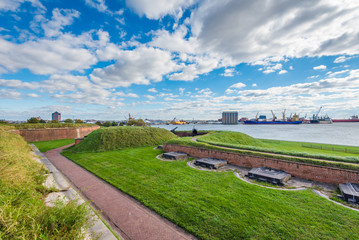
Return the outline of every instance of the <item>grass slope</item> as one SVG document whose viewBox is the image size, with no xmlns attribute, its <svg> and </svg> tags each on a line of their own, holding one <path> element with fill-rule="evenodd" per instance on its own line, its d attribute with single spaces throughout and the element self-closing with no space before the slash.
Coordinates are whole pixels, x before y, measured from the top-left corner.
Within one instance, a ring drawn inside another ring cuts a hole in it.
<svg viewBox="0 0 359 240">
<path fill-rule="evenodd" d="M 44 152 L 57 148 L 71 144 L 72 144 L 76 141 L 73 139 L 62 139 L 58 140 L 45 141 L 31 142 L 42 152 Z"/>
<path fill-rule="evenodd" d="M 264 147 L 267 145 L 262 142 L 262 141 L 249 136 L 240 132 L 224 131 L 221 131 L 213 133 L 198 137 L 198 140 L 204 142 L 210 143 L 211 142 L 219 142 L 233 144 L 247 145 L 260 147 Z"/>
<path fill-rule="evenodd" d="M 222 143 L 220 142 L 211 144 L 203 142 L 195 142 L 190 139 L 193 137 L 185 137 L 179 138 L 172 139 L 166 142 L 168 144 L 179 145 L 216 150 L 237 153 L 256 156 L 273 158 L 278 159 L 289 161 L 299 162 L 317 165 L 333 167 L 354 170 L 359 171 L 359 164 L 354 164 L 350 161 L 354 162 L 358 160 L 346 157 L 341 157 L 322 155 L 314 155 L 305 153 L 301 153 L 297 155 L 294 155 L 293 152 L 288 152 L 279 150 L 255 147 L 251 146 L 230 144 Z M 279 155 L 273 155 L 272 153 L 278 153 Z M 315 158 L 307 158 L 315 156 Z M 284 155 L 280 155 L 281 154 L 286 154 Z M 293 154 L 293 156 L 289 155 Z"/>
<path fill-rule="evenodd" d="M 160 128 L 143 127 L 128 126 L 116 127 L 102 128 L 95 131 L 90 134 L 78 145 L 71 150 L 77 152 L 95 152 L 102 151 L 117 150 L 126 148 L 146 146 L 154 146 L 162 143 L 176 137 L 174 134 L 167 130 Z"/>
<path fill-rule="evenodd" d="M 84 236 L 82 229 L 87 227 L 88 217 L 85 205 L 77 206 L 73 201 L 66 205 L 59 202 L 56 207 L 51 208 L 44 205 L 43 198 L 50 190 L 43 187 L 42 183 L 45 179 L 45 170 L 42 165 L 34 160 L 29 146 L 22 137 L 8 132 L 0 128 L 0 239 L 80 239 Z"/>
<path fill-rule="evenodd" d="M 255 142 L 246 141 L 242 141 L 243 137 L 248 135 L 240 133 L 223 131 L 204 136 L 198 137 L 197 141 L 203 143 L 218 146 L 228 147 L 236 149 L 244 149 L 264 152 L 288 155 L 295 156 L 330 160 L 334 161 L 352 163 L 359 163 L 359 155 L 354 153 L 346 153 L 342 151 L 335 151 L 325 150 L 313 148 L 304 147 L 301 145 L 308 146 L 316 146 L 317 148 L 330 149 L 342 150 L 346 148 L 352 152 L 359 151 L 359 148 L 355 147 L 349 147 L 333 145 L 323 144 L 311 144 L 296 142 L 283 141 L 259 139 L 253 139 L 257 141 Z"/>
<path fill-rule="evenodd" d="M 316 195 L 310 190 L 295 192 L 272 190 L 246 183 L 236 178 L 232 172 L 209 172 L 196 170 L 188 167 L 185 161 L 162 162 L 154 157 L 162 152 L 149 147 L 97 153 L 75 153 L 68 151 L 63 154 L 116 187 L 134 197 L 144 204 L 201 239 L 356 239 L 359 234 L 359 213 L 334 204 Z"/>
</svg>

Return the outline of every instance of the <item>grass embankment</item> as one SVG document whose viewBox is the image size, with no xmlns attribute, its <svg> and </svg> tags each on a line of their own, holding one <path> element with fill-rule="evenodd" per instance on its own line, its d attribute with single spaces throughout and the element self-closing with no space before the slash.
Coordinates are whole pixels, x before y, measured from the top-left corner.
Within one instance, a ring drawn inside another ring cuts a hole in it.
<svg viewBox="0 0 359 240">
<path fill-rule="evenodd" d="M 321 159 L 341 162 L 354 163 L 359 163 L 359 155 L 354 153 L 346 153 L 342 151 L 333 151 L 328 149 L 338 150 L 342 150 L 346 148 L 353 152 L 359 151 L 359 147 L 348 147 L 324 144 L 306 144 L 299 142 L 279 141 L 275 140 L 255 139 L 248 136 L 242 133 L 236 132 L 227 132 L 223 131 L 208 135 L 202 136 L 197 138 L 197 141 L 217 146 L 230 147 L 230 148 L 251 150 L 258 151 L 302 157 Z M 304 147 L 308 145 L 313 147 L 312 148 Z"/>
<path fill-rule="evenodd" d="M 67 150 L 64 155 L 116 187 L 134 197 L 144 204 L 201 239 L 356 239 L 359 234 L 359 213 L 334 204 L 308 190 L 296 192 L 273 190 L 249 184 L 236 178 L 232 172 L 213 172 L 201 171 L 187 167 L 186 161 L 160 161 L 154 157 L 162 152 L 151 147 L 145 147 L 98 153 L 74 153 Z"/>
<path fill-rule="evenodd" d="M 76 141 L 73 139 L 62 139 L 58 140 L 45 141 L 31 142 L 41 151 L 39 152 L 44 152 L 57 148 L 71 144 L 72 144 Z"/>
<path fill-rule="evenodd" d="M 324 159 L 303 157 L 287 154 L 283 155 L 285 153 L 278 151 L 265 151 L 265 149 L 261 148 L 252 147 L 252 146 L 241 145 L 241 147 L 236 147 L 229 144 L 223 144 L 222 147 L 220 143 L 214 145 L 202 142 L 197 142 L 191 141 L 191 138 L 185 137 L 183 138 L 178 138 L 167 141 L 166 143 L 171 144 L 210 149 L 230 152 L 243 154 L 256 156 L 263 157 L 273 158 L 282 160 L 298 162 L 331 167 L 340 168 L 359 171 L 359 165 L 347 162 L 348 158 L 334 157 L 328 157 L 328 160 Z M 274 156 L 274 153 L 279 154 Z M 225 147 L 231 147 L 229 148 Z"/>
<path fill-rule="evenodd" d="M 154 146 L 162 143 L 176 137 L 174 134 L 167 130 L 160 128 L 126 126 L 120 127 L 114 127 L 102 128 L 95 131 L 88 135 L 82 142 L 72 149 L 72 151 L 77 152 L 97 152 L 104 151 L 117 150 L 126 148 L 146 146 Z"/>
<path fill-rule="evenodd" d="M 52 208 L 44 206 L 43 199 L 50 190 L 42 186 L 42 183 L 45 179 L 45 170 L 41 164 L 36 162 L 31 154 L 29 145 L 19 136 L 8 132 L 0 128 L 0 239 L 79 239 L 83 237 L 82 229 L 87 227 L 88 223 L 88 216 L 85 205 L 77 206 L 73 201 L 66 205 L 58 202 L 57 206 Z"/>
</svg>

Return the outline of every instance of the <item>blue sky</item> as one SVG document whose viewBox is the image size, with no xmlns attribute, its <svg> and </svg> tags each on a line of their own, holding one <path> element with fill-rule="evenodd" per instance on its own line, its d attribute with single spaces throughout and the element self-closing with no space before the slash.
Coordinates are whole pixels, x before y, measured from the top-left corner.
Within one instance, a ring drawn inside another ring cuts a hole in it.
<svg viewBox="0 0 359 240">
<path fill-rule="evenodd" d="M 359 112 L 359 2 L 350 0 L 300 1 L 277 0 L 113 0 L 0 0 L 0 119 L 15 120 L 25 120 L 33 116 L 40 116 L 44 119 L 50 119 L 53 111 L 60 111 L 63 118 L 114 120 L 124 119 L 129 113 L 137 118 L 160 119 L 218 119 L 225 110 L 239 110 L 239 116 L 253 118 L 257 112 L 269 115 L 271 109 L 280 116 L 280 112 L 287 108 L 287 113 L 298 113 L 310 116 L 323 106 L 323 113 L 335 118 L 346 118 Z"/>
</svg>

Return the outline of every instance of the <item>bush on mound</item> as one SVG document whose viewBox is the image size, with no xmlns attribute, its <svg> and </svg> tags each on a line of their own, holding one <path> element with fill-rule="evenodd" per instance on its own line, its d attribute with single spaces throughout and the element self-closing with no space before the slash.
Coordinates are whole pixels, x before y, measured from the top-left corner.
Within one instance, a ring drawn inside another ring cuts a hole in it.
<svg viewBox="0 0 359 240">
<path fill-rule="evenodd" d="M 199 137 L 197 141 L 213 144 L 218 143 L 234 144 L 247 145 L 253 146 L 262 147 L 266 146 L 263 142 L 259 140 L 242 133 L 238 132 L 226 131 L 221 131 L 223 132 L 218 132 L 200 137 Z"/>
<path fill-rule="evenodd" d="M 102 128 L 95 131 L 90 134 L 79 144 L 75 147 L 73 149 L 74 152 L 96 152 L 117 150 L 127 148 L 149 146 L 153 146 L 161 144 L 164 142 L 176 137 L 173 133 L 165 129 L 160 128 L 142 127 L 133 127 L 124 126 L 122 127 L 116 127 Z"/>
</svg>

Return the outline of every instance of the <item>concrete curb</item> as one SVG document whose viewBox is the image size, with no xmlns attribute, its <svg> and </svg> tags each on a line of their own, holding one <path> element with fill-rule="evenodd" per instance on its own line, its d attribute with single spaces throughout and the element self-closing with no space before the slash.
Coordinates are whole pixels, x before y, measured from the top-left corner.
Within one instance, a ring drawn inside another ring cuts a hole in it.
<svg viewBox="0 0 359 240">
<path fill-rule="evenodd" d="M 314 189 L 313 188 L 313 192 L 319 196 L 324 198 L 336 204 L 352 210 L 359 212 L 359 209 L 353 208 L 340 203 L 332 200 L 327 196 L 319 191 Z"/>
<path fill-rule="evenodd" d="M 40 159 L 41 163 L 43 163 L 53 177 L 55 181 L 56 186 L 68 199 L 77 201 L 81 204 L 86 202 L 78 192 L 71 186 L 69 182 L 57 169 L 44 155 L 44 154 L 40 152 L 34 144 L 30 144 L 30 145 L 35 153 Z M 118 239 L 109 229 L 104 223 L 93 208 L 92 209 L 89 204 L 90 211 L 93 211 L 93 216 L 91 220 L 94 225 L 88 230 L 93 233 L 95 236 L 99 236 L 98 240 L 116 240 Z"/>
</svg>

